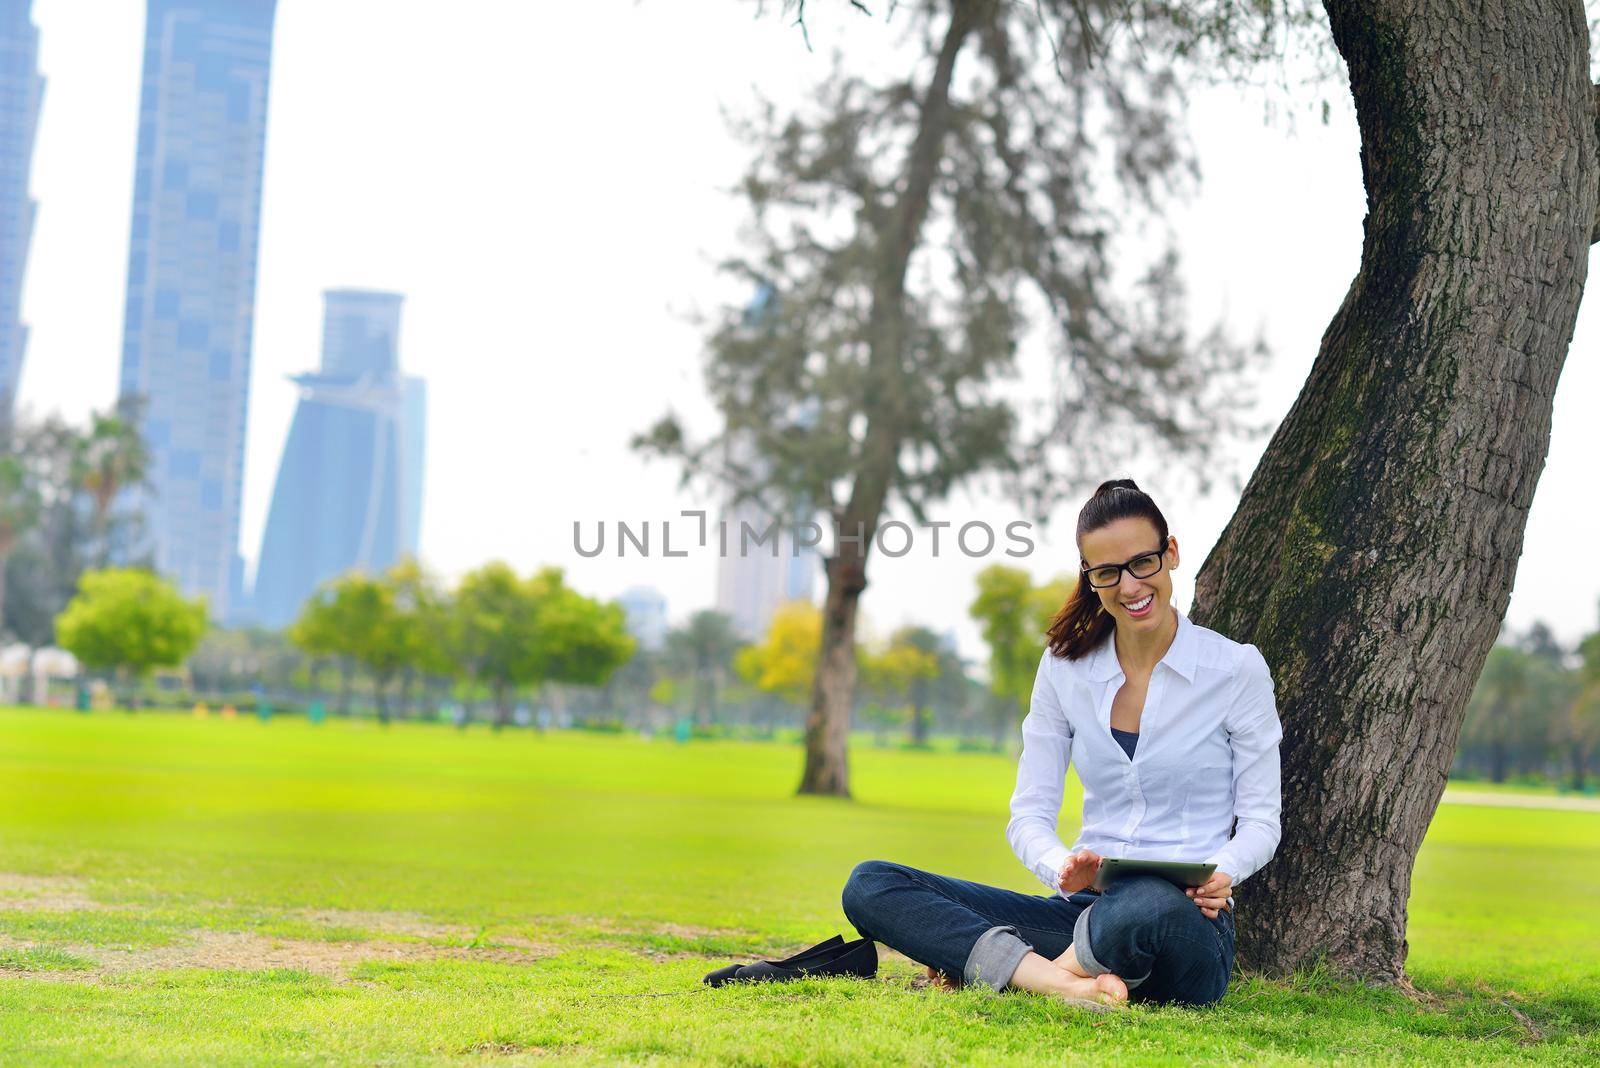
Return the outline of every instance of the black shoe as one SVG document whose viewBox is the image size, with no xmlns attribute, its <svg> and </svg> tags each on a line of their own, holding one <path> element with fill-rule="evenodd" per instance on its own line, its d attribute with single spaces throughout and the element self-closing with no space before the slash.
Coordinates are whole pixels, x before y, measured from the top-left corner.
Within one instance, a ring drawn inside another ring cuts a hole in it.
<svg viewBox="0 0 1600 1068">
<path fill-rule="evenodd" d="M 878 960 L 875 944 L 871 939 L 862 938 L 849 942 L 831 939 L 783 961 L 762 961 L 751 964 L 721 968 L 707 975 L 704 982 L 717 987 L 735 981 L 789 981 L 811 977 L 850 975 L 866 978 L 875 977 Z"/>
<path fill-rule="evenodd" d="M 780 961 L 763 962 L 779 967 L 786 967 L 822 958 L 837 951 L 844 941 L 840 935 L 836 934 L 827 939 Z M 704 981 L 711 986 L 719 986 L 732 981 L 736 973 L 743 965 L 737 963 L 717 969 L 705 976 Z"/>
</svg>

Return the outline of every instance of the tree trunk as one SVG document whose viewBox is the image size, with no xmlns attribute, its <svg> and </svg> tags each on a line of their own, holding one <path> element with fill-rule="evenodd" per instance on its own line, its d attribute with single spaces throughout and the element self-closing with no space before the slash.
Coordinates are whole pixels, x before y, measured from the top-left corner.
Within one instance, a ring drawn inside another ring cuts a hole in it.
<svg viewBox="0 0 1600 1068">
<path fill-rule="evenodd" d="M 1586 757 L 1585 748 L 1581 743 L 1574 741 L 1570 747 L 1570 756 L 1572 768 L 1572 788 L 1576 791 L 1580 792 L 1584 790 L 1586 785 Z"/>
<path fill-rule="evenodd" d="M 338 714 L 343 717 L 349 717 L 353 685 L 353 665 L 348 657 L 341 657 L 339 666 L 340 674 L 340 690 L 338 700 Z"/>
<path fill-rule="evenodd" d="M 1552 401 L 1582 294 L 1600 184 L 1584 10 L 1578 0 L 1545 0 L 1475 9 L 1470 18 L 1443 0 L 1325 0 L 1335 41 L 1346 61 L 1362 136 L 1362 163 L 1369 208 L 1360 270 L 1324 337 L 1306 384 L 1263 456 L 1229 525 L 1197 578 L 1194 619 L 1238 641 L 1256 643 L 1272 668 L 1283 726 L 1283 838 L 1274 861 L 1239 888 L 1241 965 L 1280 974 L 1323 958 L 1338 971 L 1378 981 L 1404 981 L 1406 914 L 1414 857 L 1443 790 L 1469 695 L 1504 616 L 1522 544 L 1525 519 L 1548 447 Z"/>
<path fill-rule="evenodd" d="M 905 276 L 922 231 L 951 119 L 949 93 L 958 54 L 973 30 L 976 0 L 956 0 L 922 104 L 918 130 L 906 159 L 904 188 L 879 230 L 876 271 L 867 330 L 869 338 L 865 435 L 849 501 L 843 513 L 834 554 L 826 559 L 827 592 L 819 657 L 805 729 L 806 758 L 799 793 L 850 796 L 846 749 L 856 674 L 854 637 L 859 596 L 866 585 L 866 560 L 898 463 L 901 439 L 912 418 L 898 410 L 904 393 L 896 388 L 904 370 L 905 320 Z"/>
<path fill-rule="evenodd" d="M 397 716 L 402 719 L 410 718 L 412 709 L 412 699 L 416 673 L 414 667 L 408 666 L 403 669 L 399 688 Z"/>
<path fill-rule="evenodd" d="M 929 728 L 927 711 L 922 705 L 913 705 L 910 711 L 909 726 L 909 741 L 913 747 L 925 747 L 928 743 Z"/>
<path fill-rule="evenodd" d="M 510 691 L 508 686 L 497 682 L 492 688 L 494 708 L 494 716 L 492 726 L 495 731 L 499 731 L 509 723 L 511 714 L 510 703 Z"/>
<path fill-rule="evenodd" d="M 836 555 L 826 559 L 827 593 L 823 614 L 823 627 L 810 711 L 805 722 L 806 757 L 799 793 L 850 796 L 847 747 L 850 715 L 856 680 L 854 637 L 860 593 L 865 587 L 865 545 L 859 558 Z"/>
</svg>

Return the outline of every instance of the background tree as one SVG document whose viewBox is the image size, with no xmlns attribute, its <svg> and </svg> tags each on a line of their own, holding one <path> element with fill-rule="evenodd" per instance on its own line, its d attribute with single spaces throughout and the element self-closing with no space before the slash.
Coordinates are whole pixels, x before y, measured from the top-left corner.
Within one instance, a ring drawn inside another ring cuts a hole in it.
<svg viewBox="0 0 1600 1068">
<path fill-rule="evenodd" d="M 1576 672 L 1578 685 L 1566 713 L 1565 745 L 1570 763 L 1572 787 L 1577 790 L 1587 790 L 1587 772 L 1600 745 L 1600 630 L 1583 639 L 1578 648 L 1580 665 Z"/>
<path fill-rule="evenodd" d="M 907 681 L 908 713 L 908 744 L 918 747 L 928 746 L 931 736 L 936 704 L 959 695 L 952 690 L 953 681 L 963 676 L 962 663 L 952 644 L 942 635 L 925 626 L 908 624 L 891 635 L 890 648 L 907 647 L 921 654 L 921 664 L 909 672 Z"/>
<path fill-rule="evenodd" d="M 125 707 L 134 708 L 134 684 L 156 667 L 174 667 L 184 662 L 194 649 L 206 629 L 207 621 L 204 598 L 185 599 L 170 582 L 145 570 L 116 568 L 85 572 L 81 577 L 79 591 L 55 623 L 58 639 L 87 669 L 114 672 L 117 679 L 125 684 Z"/>
<path fill-rule="evenodd" d="M 42 646 L 54 642 L 54 621 L 77 590 L 78 575 L 87 567 L 105 564 L 109 560 L 103 549 L 114 541 L 124 547 L 137 537 L 143 518 L 136 512 L 100 511 L 99 501 L 85 477 L 84 459 L 90 438 L 98 426 L 101 436 L 94 453 L 115 468 L 118 463 L 108 442 L 114 437 L 128 450 L 143 451 L 143 443 L 136 437 L 110 435 L 106 428 L 118 422 L 114 414 L 92 413 L 89 430 L 84 430 L 54 415 L 36 419 L 24 413 L 14 416 L 0 436 L 0 465 L 11 468 L 12 506 L 24 498 L 29 504 L 32 519 L 24 528 L 12 527 L 18 533 L 1 573 L 4 588 L 0 592 L 5 627 L 29 645 Z M 118 468 L 129 485 L 143 480 L 142 461 Z M 119 552 L 119 564 L 147 566 L 136 554 Z"/>
<path fill-rule="evenodd" d="M 535 594 L 507 563 L 491 562 L 463 576 L 453 601 L 452 640 L 454 657 L 461 673 L 489 690 L 495 710 L 493 725 L 497 730 L 510 722 L 512 697 L 518 688 L 534 683 L 541 677 L 537 649 Z"/>
<path fill-rule="evenodd" d="M 396 613 L 395 637 L 399 647 L 399 714 L 403 717 L 410 713 L 413 688 L 419 678 L 424 680 L 446 678 L 455 672 L 449 649 L 450 610 L 448 596 L 435 577 L 414 558 L 405 558 L 385 570 L 382 580 Z"/>
<path fill-rule="evenodd" d="M 74 483 L 86 493 L 91 504 L 93 556 L 97 566 L 106 566 L 114 553 L 112 511 L 116 499 L 127 490 L 145 483 L 149 462 L 149 451 L 138 429 L 139 419 L 132 402 L 125 402 L 121 409 L 108 413 L 92 412 L 88 431 L 76 439 L 72 463 Z"/>
<path fill-rule="evenodd" d="M 733 657 L 744 643 L 736 631 L 731 618 L 723 613 L 709 609 L 695 612 L 682 627 L 674 628 L 667 633 L 665 644 L 666 661 L 674 672 L 693 681 L 693 713 L 697 724 L 702 727 L 710 726 L 717 719 L 718 701 L 723 684 L 731 670 Z"/>
<path fill-rule="evenodd" d="M 323 583 L 304 604 L 298 617 L 288 630 L 289 641 L 314 659 L 333 659 L 339 672 L 338 715 L 349 715 L 357 658 L 362 648 L 361 634 L 369 624 L 376 595 L 371 580 L 358 574 L 349 574 Z"/>
<path fill-rule="evenodd" d="M 880 649 L 865 645 L 858 650 L 860 675 L 866 691 L 876 702 L 879 711 L 874 718 L 880 728 L 889 723 L 903 721 L 911 724 L 912 738 L 916 744 L 926 744 L 926 724 L 918 725 L 925 713 L 928 700 L 928 684 L 938 676 L 940 664 L 936 653 L 923 647 L 930 635 L 918 633 L 910 628 L 901 628 Z M 934 644 L 938 643 L 937 636 L 932 636 Z"/>
<path fill-rule="evenodd" d="M 1526 708 L 1531 690 L 1532 657 L 1522 650 L 1509 645 L 1497 645 L 1489 653 L 1478 683 L 1470 699 L 1462 737 L 1467 743 L 1483 747 L 1487 754 L 1488 774 L 1491 782 L 1502 783 L 1509 777 L 1513 744 L 1526 723 Z"/>
<path fill-rule="evenodd" d="M 306 666 L 306 657 L 291 644 L 283 631 L 256 627 L 244 628 L 210 627 L 187 661 L 195 692 L 221 697 L 261 686 L 266 693 L 285 694 L 298 687 L 297 676 Z"/>
<path fill-rule="evenodd" d="M 1530 506 L 1549 443 L 1552 398 L 1571 339 L 1596 227 L 1600 174 L 1587 26 L 1579 0 L 1479 7 L 1468 17 L 1446 0 L 1325 0 L 1333 40 L 1346 63 L 1358 123 L 1368 209 L 1359 271 L 1326 332 L 1302 392 L 1269 443 L 1230 522 L 1197 577 L 1193 619 L 1261 650 L 1273 672 L 1283 725 L 1283 838 L 1272 863 L 1240 887 L 1240 964 L 1279 973 L 1322 959 L 1339 971 L 1381 981 L 1404 981 L 1406 915 L 1414 858 L 1440 797 L 1472 689 L 1506 612 Z"/>
<path fill-rule="evenodd" d="M 0 454 L 0 576 L 4 576 L 11 556 L 25 535 L 32 530 L 39 518 L 40 504 L 38 492 L 28 477 L 26 468 L 20 457 L 14 454 Z M 4 602 L 5 582 L 0 581 L 0 634 L 4 633 Z"/>
<path fill-rule="evenodd" d="M 763 641 L 746 646 L 735 656 L 735 669 L 741 678 L 756 689 L 796 705 L 802 703 L 809 692 L 817 666 L 822 630 L 822 616 L 814 606 L 806 602 L 794 601 L 779 606 L 774 613 Z"/>
<path fill-rule="evenodd" d="M 981 634 L 990 652 L 989 663 L 990 691 L 996 698 L 996 737 L 1002 729 L 1009 730 L 1027 710 L 1049 623 L 1071 594 L 1075 579 L 1064 575 L 1037 587 L 1026 570 L 996 563 L 982 570 L 976 579 L 977 592 L 967 612 L 979 625 Z"/>
<path fill-rule="evenodd" d="M 389 690 L 395 678 L 414 655 L 414 619 L 397 603 L 394 586 L 383 577 L 351 572 L 335 582 L 334 610 L 345 623 L 344 647 L 351 659 L 365 668 L 371 676 L 379 723 L 387 725 L 390 721 Z"/>
<path fill-rule="evenodd" d="M 1228 23 L 1196 17 L 1193 5 L 1141 5 L 1139 35 L 1102 36 L 1090 17 L 1128 6 L 1053 0 L 1024 4 L 952 0 L 903 6 L 907 63 L 877 80 L 840 69 L 816 90 L 815 106 L 787 115 L 768 105 L 739 128 L 754 159 L 740 188 L 752 215 L 752 248 L 727 269 L 765 296 L 761 315 L 727 307 L 708 336 L 708 383 L 725 428 L 712 440 L 693 444 L 671 414 L 633 443 L 683 463 L 685 478 L 705 474 L 783 517 L 790 500 L 812 501 L 841 533 L 825 560 L 827 590 L 819 669 L 813 682 L 801 792 L 849 795 L 846 739 L 855 680 L 854 634 L 872 541 L 889 508 L 902 506 L 919 521 L 957 485 L 994 473 L 1038 516 L 1136 451 L 1190 459 L 1204 484 L 1210 451 L 1237 429 L 1249 353 L 1217 332 L 1190 338 L 1172 247 L 1141 264 L 1120 237 L 1188 184 L 1193 162 L 1178 131 L 1181 98 L 1174 66 L 1210 36 L 1258 44 Z M 1060 386 L 1042 413 L 1019 412 L 1001 386 L 1017 372 L 1016 350 L 1033 324 L 1048 326 Z"/>
<path fill-rule="evenodd" d="M 538 681 L 585 687 L 602 686 L 634 653 L 638 645 L 627 630 L 625 613 L 619 603 L 597 601 L 567 586 L 561 568 L 544 567 L 528 580 L 533 601 Z"/>
</svg>

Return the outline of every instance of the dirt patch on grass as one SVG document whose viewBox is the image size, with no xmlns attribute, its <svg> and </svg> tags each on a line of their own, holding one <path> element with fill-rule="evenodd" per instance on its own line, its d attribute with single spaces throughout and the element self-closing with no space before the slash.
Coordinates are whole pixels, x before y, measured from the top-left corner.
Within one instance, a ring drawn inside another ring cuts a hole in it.
<svg viewBox="0 0 1600 1068">
<path fill-rule="evenodd" d="M 299 909 L 284 913 L 308 922 L 333 928 L 356 928 L 392 936 L 430 940 L 472 940 L 478 930 L 467 925 L 432 921 L 416 913 L 333 909 Z"/>
<path fill-rule="evenodd" d="M 152 969 L 201 968 L 224 970 L 294 969 L 340 979 L 351 966 L 372 961 L 401 962 L 441 959 L 530 961 L 547 954 L 534 950 L 494 947 L 442 946 L 412 941 L 312 941 L 280 939 L 238 932 L 209 932 L 198 936 L 191 944 L 115 955 L 102 953 L 101 960 L 108 970 L 123 971 Z"/>
<path fill-rule="evenodd" d="M 289 909 L 275 915 L 329 930 L 327 939 L 278 937 L 253 932 L 193 929 L 174 945 L 132 948 L 49 940 L 42 942 L 0 934 L 0 948 L 25 952 L 47 947 L 92 962 L 92 967 L 60 970 L 0 965 L 0 977 L 83 982 L 134 971 L 192 968 L 248 971 L 291 969 L 343 981 L 351 966 L 374 961 L 402 962 L 448 959 L 524 964 L 559 951 L 557 946 L 515 936 L 479 937 L 483 930 L 463 924 L 434 921 L 414 912 L 330 909 Z M 122 910 L 139 911 L 137 906 L 111 905 L 89 898 L 80 879 L 0 872 L 0 908 L 31 911 Z M 372 932 L 373 938 L 338 937 L 353 932 Z"/>
<path fill-rule="evenodd" d="M 86 895 L 83 880 L 62 876 L 47 876 L 0 872 L 0 909 L 19 909 L 49 911 L 67 911 L 104 907 Z"/>
<path fill-rule="evenodd" d="M 125 950 L 79 945 L 56 947 L 94 962 L 87 970 L 48 972 L 0 967 L 0 976 L 92 982 L 108 976 L 140 971 L 192 968 L 251 971 L 289 969 L 343 981 L 351 966 L 371 962 L 406 962 L 447 959 L 525 964 L 556 952 L 555 946 L 447 946 L 414 941 L 315 941 L 274 938 L 251 933 L 199 931 L 183 944 L 153 948 Z M 28 943 L 0 937 L 0 945 L 26 949 Z"/>
</svg>

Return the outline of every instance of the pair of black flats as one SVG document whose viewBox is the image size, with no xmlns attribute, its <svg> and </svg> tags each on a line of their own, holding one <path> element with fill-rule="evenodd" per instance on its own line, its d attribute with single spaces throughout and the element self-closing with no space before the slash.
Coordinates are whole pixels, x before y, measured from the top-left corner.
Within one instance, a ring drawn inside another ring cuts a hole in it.
<svg viewBox="0 0 1600 1068">
<path fill-rule="evenodd" d="M 875 976 L 878 962 L 876 947 L 873 940 L 862 938 L 847 943 L 838 934 L 783 960 L 730 965 L 714 970 L 704 977 L 704 983 L 715 987 L 738 981 L 790 981 L 804 978 L 845 975 L 871 978 Z"/>
</svg>

